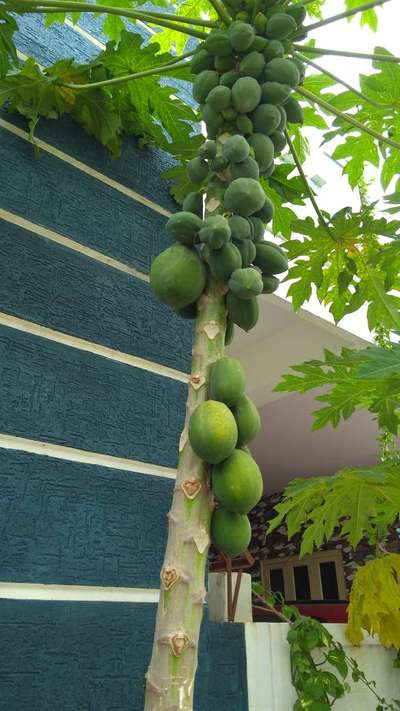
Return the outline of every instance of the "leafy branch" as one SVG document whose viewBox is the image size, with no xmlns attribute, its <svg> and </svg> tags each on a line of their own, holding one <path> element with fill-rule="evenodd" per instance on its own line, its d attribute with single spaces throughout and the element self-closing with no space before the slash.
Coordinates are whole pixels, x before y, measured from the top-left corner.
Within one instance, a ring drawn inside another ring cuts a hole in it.
<svg viewBox="0 0 400 711">
<path fill-rule="evenodd" d="M 289 645 L 292 683 L 298 698 L 293 707 L 293 711 L 301 711 L 306 708 L 329 711 L 337 700 L 352 692 L 347 680 L 350 675 L 355 683 L 361 682 L 375 697 L 378 703 L 377 711 L 399 711 L 400 701 L 395 699 L 387 700 L 377 692 L 375 681 L 368 679 L 355 660 L 347 654 L 343 645 L 336 641 L 324 626 L 317 620 L 300 614 L 296 607 L 287 605 L 279 593 L 265 592 L 260 584 L 253 584 L 253 595 L 275 616 L 289 625 L 287 640 Z"/>
</svg>

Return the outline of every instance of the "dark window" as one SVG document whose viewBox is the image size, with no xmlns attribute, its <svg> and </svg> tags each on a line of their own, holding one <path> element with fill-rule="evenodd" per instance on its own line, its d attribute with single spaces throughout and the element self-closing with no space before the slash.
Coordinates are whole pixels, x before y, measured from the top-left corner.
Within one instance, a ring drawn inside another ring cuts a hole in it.
<svg viewBox="0 0 400 711">
<path fill-rule="evenodd" d="M 275 593 L 278 592 L 285 596 L 284 581 L 283 570 L 281 567 L 276 569 L 270 569 L 270 581 L 271 591 Z"/>
<path fill-rule="evenodd" d="M 296 600 L 303 601 L 312 599 L 311 598 L 309 575 L 307 566 L 294 566 L 294 573 L 296 596 Z"/>
<path fill-rule="evenodd" d="M 334 562 L 321 562 L 320 565 L 320 571 L 323 595 L 323 599 L 330 600 L 339 600 L 339 593 L 336 572 L 336 567 Z"/>
</svg>

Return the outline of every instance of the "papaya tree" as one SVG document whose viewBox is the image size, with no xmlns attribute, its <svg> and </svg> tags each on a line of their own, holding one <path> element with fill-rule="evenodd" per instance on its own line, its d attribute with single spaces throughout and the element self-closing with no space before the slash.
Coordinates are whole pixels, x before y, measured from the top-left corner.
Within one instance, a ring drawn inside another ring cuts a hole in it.
<svg viewBox="0 0 400 711">
<path fill-rule="evenodd" d="M 309 145 L 300 125 L 318 127 L 334 159 L 341 161 L 345 178 L 354 189 L 363 184 L 368 166 L 373 165 L 384 190 L 389 189 L 400 167 L 399 59 L 383 48 L 363 54 L 341 49 L 320 47 L 314 42 L 319 28 L 355 16 L 375 28 L 380 7 L 391 0 L 346 0 L 341 13 L 323 18 L 324 0 L 214 0 L 184 1 L 168 8 L 164 1 L 147 8 L 138 2 L 85 3 L 72 0 L 0 0 L 0 98 L 8 108 L 27 117 L 33 142 L 38 119 L 69 115 L 118 157 L 122 136 L 138 136 L 142 146 L 157 146 L 172 155 L 175 164 L 167 173 L 172 192 L 182 209 L 169 219 L 166 228 L 172 244 L 153 261 L 150 278 L 155 294 L 182 317 L 194 319 L 193 354 L 185 423 L 180 442 L 176 484 L 169 517 L 169 533 L 163 568 L 152 658 L 146 680 L 146 709 L 192 709 L 199 632 L 203 611 L 207 554 L 210 543 L 232 558 L 246 550 L 252 533 L 247 515 L 262 494 L 261 474 L 247 447 L 261 427 L 257 410 L 245 393 L 244 373 L 239 362 L 223 354 L 237 327 L 247 332 L 256 326 L 261 295 L 272 294 L 279 286 L 279 276 L 287 272 L 290 298 L 296 310 L 315 293 L 337 321 L 366 305 L 370 328 L 399 328 L 398 269 L 400 258 L 397 237 L 399 222 L 362 194 L 359 211 L 345 207 L 332 215 L 321 209 L 304 170 Z M 111 39 L 104 51 L 84 65 L 69 57 L 42 69 L 32 57 L 20 63 L 12 38 L 24 13 L 45 14 L 47 25 L 94 12 L 104 18 L 103 31 Z M 360 86 L 353 86 L 318 64 L 317 57 L 336 54 L 373 61 L 374 74 L 360 77 Z M 398 190 L 386 196 L 390 211 L 396 212 Z M 136 22 L 149 30 L 148 42 L 131 26 Z M 314 210 L 305 217 L 303 207 Z M 197 128 L 201 119 L 205 135 Z M 265 240 L 267 224 L 272 234 Z"/>
</svg>

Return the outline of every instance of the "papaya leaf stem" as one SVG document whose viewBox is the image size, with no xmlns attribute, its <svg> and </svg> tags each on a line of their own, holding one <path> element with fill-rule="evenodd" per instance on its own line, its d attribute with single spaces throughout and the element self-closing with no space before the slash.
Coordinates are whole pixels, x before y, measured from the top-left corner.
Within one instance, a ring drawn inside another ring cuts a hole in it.
<svg viewBox="0 0 400 711">
<path fill-rule="evenodd" d="M 58 85 L 75 90 L 85 90 L 104 87 L 107 86 L 113 86 L 144 77 L 162 73 L 167 70 L 170 72 L 171 70 L 180 69 L 188 66 L 188 62 L 185 61 L 181 63 L 174 62 L 158 67 L 154 67 L 150 69 L 117 77 L 111 79 L 95 82 L 83 84 L 67 83 L 61 83 Z"/>
<path fill-rule="evenodd" d="M 301 164 L 300 160 L 287 130 L 285 128 L 285 134 L 288 145 L 297 169 L 302 180 L 311 202 L 321 224 L 330 238 L 336 242 L 337 241 L 320 208 L 319 207 Z"/>
<path fill-rule="evenodd" d="M 370 59 L 374 61 L 394 63 L 400 63 L 400 57 L 394 56 L 393 55 L 361 53 L 337 50 L 294 44 L 293 46 L 295 50 L 312 54 L 323 55 L 341 56 L 346 57 L 360 59 Z"/>
<path fill-rule="evenodd" d="M 362 92 L 331 72 L 320 65 L 307 58 L 306 56 L 299 52 L 295 52 L 295 55 L 304 62 L 316 69 L 318 71 L 333 79 L 336 82 L 340 84 L 359 97 L 365 101 L 378 108 L 385 108 L 389 105 L 378 102 L 371 98 L 366 95 Z"/>
<path fill-rule="evenodd" d="M 384 4 L 391 0 L 371 0 L 371 1 L 352 9 L 343 12 L 337 15 L 329 17 L 304 27 L 304 31 L 308 32 L 319 28 L 342 19 L 345 19 L 354 15 Z"/>
<path fill-rule="evenodd" d="M 219 0 L 209 0 L 210 3 L 213 7 L 224 24 L 228 26 L 231 22 L 231 18 L 228 12 L 223 3 Z"/>
<path fill-rule="evenodd" d="M 361 123 L 352 116 L 337 109 L 332 105 L 303 87 L 297 86 L 296 91 L 313 103 L 317 104 L 328 112 L 338 117 L 362 131 L 370 135 L 378 141 L 400 150 L 400 143 L 390 138 L 383 135 L 371 128 Z"/>
<path fill-rule="evenodd" d="M 36 4 L 40 11 L 47 7 L 52 9 L 57 8 L 66 12 L 87 12 L 95 14 L 112 14 L 131 18 L 141 20 L 147 23 L 151 21 L 153 24 L 187 34 L 196 38 L 203 39 L 207 37 L 207 33 L 195 29 L 182 26 L 178 23 L 178 15 L 176 23 L 174 22 L 157 17 L 150 17 L 147 13 L 130 10 L 126 8 L 121 8 L 104 5 L 95 5 L 87 3 L 73 2 L 62 0 L 42 0 Z M 23 0 L 15 0 L 10 9 L 18 12 L 18 7 L 24 8 L 24 11 L 35 12 L 35 7 L 34 3 Z"/>
<path fill-rule="evenodd" d="M 217 23 L 215 21 L 202 19 L 202 18 L 185 17 L 178 15 L 170 13 L 164 13 L 145 10 L 139 12 L 146 15 L 149 17 L 149 21 L 152 18 L 157 18 L 170 20 L 178 22 L 185 24 L 195 25 L 195 26 L 211 28 L 217 27 Z"/>
</svg>

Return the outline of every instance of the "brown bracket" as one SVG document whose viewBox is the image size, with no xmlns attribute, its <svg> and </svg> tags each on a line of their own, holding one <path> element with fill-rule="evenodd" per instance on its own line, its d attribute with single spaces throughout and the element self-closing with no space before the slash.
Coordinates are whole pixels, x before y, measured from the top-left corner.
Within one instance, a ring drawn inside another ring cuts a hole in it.
<svg viewBox="0 0 400 711">
<path fill-rule="evenodd" d="M 228 622 L 234 622 L 241 583 L 243 571 L 252 567 L 255 563 L 255 559 L 248 550 L 239 558 L 232 559 L 219 550 L 217 559 L 210 564 L 210 571 L 215 572 L 227 572 L 227 606 Z M 232 572 L 238 572 L 234 590 L 232 583 Z"/>
</svg>

